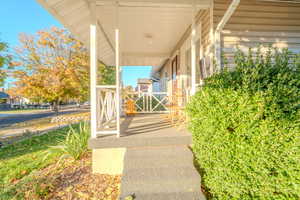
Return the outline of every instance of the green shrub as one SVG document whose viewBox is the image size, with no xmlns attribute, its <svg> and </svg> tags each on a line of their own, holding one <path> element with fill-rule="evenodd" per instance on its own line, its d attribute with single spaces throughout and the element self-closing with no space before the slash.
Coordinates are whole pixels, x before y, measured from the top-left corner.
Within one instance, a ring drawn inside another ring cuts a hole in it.
<svg viewBox="0 0 300 200">
<path fill-rule="evenodd" d="M 83 122 L 79 124 L 79 128 L 73 128 L 71 125 L 69 131 L 64 141 L 61 141 L 60 145 L 59 146 L 55 146 L 51 148 L 49 153 L 53 153 L 51 152 L 56 151 L 62 152 L 64 157 L 69 156 L 76 160 L 80 159 L 88 150 L 88 140 L 90 136 L 90 128 L 88 123 L 87 122 Z"/>
<path fill-rule="evenodd" d="M 190 128 L 193 134 L 193 148 L 197 161 L 204 172 L 203 177 L 205 186 L 210 193 L 213 199 L 300 199 L 300 135 L 299 106 L 300 90 L 298 57 L 294 57 L 294 62 L 290 62 L 291 54 L 285 49 L 281 54 L 276 50 L 271 50 L 265 56 L 259 52 L 256 57 L 251 57 L 252 51 L 247 56 L 238 50 L 235 58 L 236 70 L 232 71 L 225 70 L 207 79 L 205 87 L 194 96 L 187 108 L 190 119 Z"/>
<path fill-rule="evenodd" d="M 300 55 L 292 54 L 288 49 L 284 49 L 280 52 L 275 48 L 270 48 L 266 53 L 262 53 L 260 49 L 254 54 L 250 48 L 247 55 L 240 50 L 239 49 L 235 55 L 235 65 L 236 67 L 234 71 L 228 71 L 227 68 L 222 72 L 211 77 L 206 80 L 207 87 L 222 88 L 231 88 L 235 90 L 241 90 L 250 94 L 254 94 L 257 92 L 263 92 L 263 98 L 266 109 L 266 114 L 270 114 L 275 118 L 275 111 L 278 117 L 291 117 L 296 113 L 299 108 L 300 100 Z M 271 113 L 267 113 L 268 110 Z"/>
</svg>

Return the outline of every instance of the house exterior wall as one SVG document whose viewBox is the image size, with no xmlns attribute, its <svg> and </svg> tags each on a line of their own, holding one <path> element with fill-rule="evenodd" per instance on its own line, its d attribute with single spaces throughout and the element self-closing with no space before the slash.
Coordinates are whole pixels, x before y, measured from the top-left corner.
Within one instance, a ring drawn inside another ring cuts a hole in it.
<svg viewBox="0 0 300 200">
<path fill-rule="evenodd" d="M 213 57 L 213 13 L 213 9 L 206 9 L 200 11 L 196 17 L 196 53 L 197 75 L 196 82 L 200 85 L 201 79 L 205 78 L 211 75 L 213 71 L 213 66 L 211 65 Z M 177 55 L 178 56 L 179 68 L 178 84 L 178 88 L 189 92 L 191 88 L 191 25 L 182 37 L 178 42 L 175 47 L 171 55 L 171 58 L 167 65 L 164 66 L 161 71 L 161 77 L 167 67 L 169 70 L 168 72 L 170 76 L 169 83 L 168 91 L 172 92 L 171 67 L 171 62 L 173 58 Z M 204 65 L 204 71 L 200 74 L 200 59 Z M 203 77 L 199 76 L 203 73 Z"/>
<path fill-rule="evenodd" d="M 287 48 L 296 53 L 300 53 L 300 4 L 281 2 L 276 3 L 259 0 L 241 0 L 240 4 L 225 26 L 221 34 L 221 49 L 228 62 L 228 67 L 234 68 L 234 54 L 238 48 L 247 53 L 250 47 L 255 52 L 259 46 L 262 46 L 262 51 L 266 51 L 270 45 L 279 48 Z M 214 71 L 214 32 L 218 24 L 224 15 L 232 0 L 212 0 L 211 9 L 201 10 L 196 17 L 197 35 L 196 51 L 197 69 L 197 84 L 203 79 L 211 75 Z M 191 44 L 190 40 L 191 30 L 190 26 L 176 45 L 172 53 L 171 58 L 178 54 L 180 62 L 179 88 L 184 88 L 189 90 L 191 86 Z M 165 71 L 164 68 L 170 68 L 170 63 L 160 71 Z M 169 83 L 168 92 L 173 87 Z M 200 62 L 202 66 L 202 70 L 200 74 Z"/>
<path fill-rule="evenodd" d="M 284 3 L 265 2 L 254 0 L 241 0 L 240 4 L 224 28 L 221 37 L 222 50 L 229 63 L 229 67 L 234 67 L 233 60 L 234 53 L 238 47 L 246 53 L 250 47 L 255 51 L 259 45 L 263 46 L 262 51 L 266 50 L 271 45 L 278 48 L 288 48 L 292 51 L 299 53 L 300 51 L 300 4 L 292 3 L 294 4 Z M 213 16 L 214 28 L 220 22 L 231 1 L 225 0 L 214 0 L 214 7 Z"/>
</svg>

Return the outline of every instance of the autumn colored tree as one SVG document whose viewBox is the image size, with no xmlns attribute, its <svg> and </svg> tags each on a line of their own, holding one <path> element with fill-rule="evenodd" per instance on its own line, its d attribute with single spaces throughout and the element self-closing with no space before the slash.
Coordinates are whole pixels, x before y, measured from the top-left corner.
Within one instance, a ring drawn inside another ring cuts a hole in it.
<svg viewBox="0 0 300 200">
<path fill-rule="evenodd" d="M 7 77 L 7 70 L 5 68 L 6 65 L 9 64 L 10 58 L 7 53 L 8 47 L 8 46 L 5 42 L 1 42 L 0 40 L 0 87 L 3 86 L 5 78 Z"/>
<path fill-rule="evenodd" d="M 114 66 L 106 66 L 102 63 L 100 61 L 97 71 L 97 84 L 100 85 L 114 85 L 116 82 L 116 67 Z"/>
<path fill-rule="evenodd" d="M 56 110 L 58 103 L 70 100 L 75 100 L 82 101 L 87 100 L 89 89 L 89 61 L 88 54 L 82 43 L 74 38 L 69 32 L 64 29 L 55 28 L 50 28 L 52 30 L 40 31 L 35 35 L 20 34 L 20 46 L 15 48 L 14 60 L 10 63 L 15 66 L 14 76 L 17 80 L 15 84 L 18 88 L 21 95 L 35 102 L 51 102 Z"/>
<path fill-rule="evenodd" d="M 15 84 L 19 90 L 18 93 L 34 102 L 50 102 L 56 108 L 59 103 L 70 100 L 84 101 L 88 100 L 89 94 L 89 55 L 86 49 L 82 43 L 73 37 L 74 36 L 64 29 L 55 28 L 51 28 L 51 30 L 44 31 L 40 31 L 35 35 L 20 34 L 20 46 L 15 49 L 15 54 L 13 62 L 11 62 L 15 67 L 14 76 L 17 80 Z M 111 73 L 115 74 L 112 67 L 108 67 L 99 62 L 98 76 L 101 78 L 101 83 L 109 83 L 114 82 Z"/>
<path fill-rule="evenodd" d="M 9 88 L 4 92 L 8 94 L 9 94 L 10 98 L 16 98 L 24 96 L 20 93 L 20 92 L 19 88 L 14 86 Z"/>
<path fill-rule="evenodd" d="M 70 100 L 74 100 L 82 102 L 88 100 L 89 96 L 89 87 L 90 83 L 89 78 L 89 53 L 82 43 L 66 30 L 53 27 L 49 30 L 41 31 L 34 35 L 20 34 L 20 45 L 15 50 L 14 58 L 11 64 L 14 68 L 13 74 L 17 81 L 15 82 L 17 90 L 16 92 L 34 102 L 47 102 L 52 103 L 53 107 L 57 110 L 57 105 L 61 102 L 65 102 Z M 115 84 L 115 67 L 106 66 L 99 61 L 98 74 L 98 84 Z"/>
</svg>

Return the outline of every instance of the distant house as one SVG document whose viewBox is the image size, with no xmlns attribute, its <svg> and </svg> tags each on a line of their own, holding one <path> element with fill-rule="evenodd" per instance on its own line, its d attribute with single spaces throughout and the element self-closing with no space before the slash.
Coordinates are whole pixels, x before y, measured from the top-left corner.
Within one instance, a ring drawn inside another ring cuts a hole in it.
<svg viewBox="0 0 300 200">
<path fill-rule="evenodd" d="M 30 104 L 30 100 L 24 97 L 20 96 L 11 96 L 10 99 L 10 103 L 12 108 L 20 108 L 24 107 L 22 108 L 26 107 L 27 104 Z"/>
<path fill-rule="evenodd" d="M 3 92 L 0 92 L 0 104 L 8 104 L 10 99 L 10 97 L 7 93 Z"/>
<path fill-rule="evenodd" d="M 154 82 L 150 79 L 142 78 L 143 79 L 138 79 L 137 84 L 137 88 L 135 89 L 139 92 L 146 92 L 151 93 L 153 89 L 152 87 L 153 83 Z"/>
<path fill-rule="evenodd" d="M 10 109 L 10 96 L 6 93 L 4 91 L 0 91 L 0 110 L 5 110 Z"/>
</svg>

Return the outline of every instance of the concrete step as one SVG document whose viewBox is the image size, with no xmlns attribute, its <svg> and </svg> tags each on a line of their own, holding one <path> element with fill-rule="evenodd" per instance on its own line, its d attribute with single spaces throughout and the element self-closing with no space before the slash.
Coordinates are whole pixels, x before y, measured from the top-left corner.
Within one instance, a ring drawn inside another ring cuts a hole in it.
<svg viewBox="0 0 300 200">
<path fill-rule="evenodd" d="M 151 159 L 138 160 L 140 159 L 133 160 L 130 162 L 125 166 L 127 169 L 131 169 L 133 170 L 138 169 L 157 168 L 169 168 L 173 166 L 175 166 L 179 168 L 183 167 L 187 167 L 191 165 L 186 164 L 189 163 L 193 162 L 193 159 L 187 156 L 188 157 L 184 157 L 180 160 L 182 161 L 178 163 L 178 160 L 174 157 L 164 157 L 164 159 L 160 158 L 161 157 L 154 158 L 150 160 Z"/>
<path fill-rule="evenodd" d="M 193 156 L 190 151 L 186 146 L 172 146 L 170 147 L 158 147 L 160 148 L 154 147 L 142 148 L 138 150 L 127 149 L 127 155 L 125 158 L 126 165 L 126 169 L 149 168 L 166 167 L 175 166 L 179 167 L 190 166 L 190 163 L 193 163 Z M 178 157 L 180 157 L 181 161 L 182 162 L 178 162 Z M 128 162 L 126 162 L 126 159 L 128 159 Z M 153 156 L 153 155 L 157 155 L 158 156 Z"/>
<path fill-rule="evenodd" d="M 186 156 L 193 159 L 193 156 L 189 148 L 188 149 L 186 145 L 178 145 L 174 146 L 170 146 L 152 147 L 132 148 L 128 148 L 127 150 L 128 154 L 127 154 L 130 158 L 134 158 L 136 159 L 140 158 L 141 159 L 145 159 L 148 157 L 155 158 L 156 156 L 160 158 L 163 157 L 176 157 L 178 160 L 178 157 L 182 156 Z"/>
<path fill-rule="evenodd" d="M 199 174 L 196 172 L 194 168 L 190 167 L 179 168 L 175 166 L 171 166 L 168 168 L 153 168 L 135 169 L 124 171 L 127 175 L 122 178 L 122 183 L 126 185 L 126 190 L 125 187 L 123 191 L 130 194 L 132 190 L 133 191 L 144 193 L 162 193 L 164 192 L 169 193 L 192 192 L 198 191 L 201 187 Z"/>
<path fill-rule="evenodd" d="M 164 147 L 146 148 L 136 148 L 128 149 L 125 155 L 124 168 L 121 184 L 121 199 L 128 196 L 135 194 L 136 199 L 146 200 L 149 199 L 157 200 L 162 199 L 166 200 L 170 199 L 195 200 L 205 199 L 201 191 L 201 180 L 200 176 L 193 165 L 193 156 L 191 151 L 185 146 L 162 146 Z"/>
<path fill-rule="evenodd" d="M 205 196 L 200 192 L 187 192 L 183 193 L 161 193 L 147 194 L 141 193 L 143 194 L 137 193 L 132 196 L 134 197 L 133 200 L 205 200 Z M 126 198 L 126 197 L 122 198 L 120 199 L 123 200 Z"/>
</svg>

